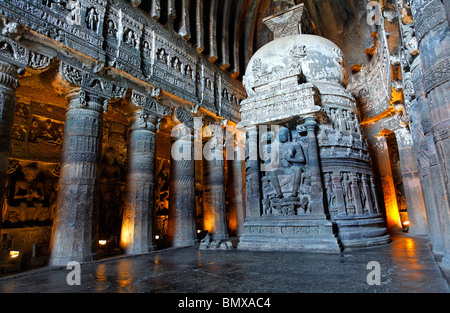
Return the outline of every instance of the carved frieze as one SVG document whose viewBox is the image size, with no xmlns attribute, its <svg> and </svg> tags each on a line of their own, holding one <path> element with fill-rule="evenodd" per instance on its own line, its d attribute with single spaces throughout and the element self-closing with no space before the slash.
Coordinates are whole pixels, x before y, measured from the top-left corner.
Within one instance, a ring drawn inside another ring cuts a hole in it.
<svg viewBox="0 0 450 313">
<path fill-rule="evenodd" d="M 170 115 L 172 108 L 161 103 L 156 99 L 138 91 L 133 90 L 131 96 L 132 103 L 140 108 L 141 108 L 144 113 L 154 115 L 152 116 L 162 117 Z"/>
<path fill-rule="evenodd" d="M 1 25 L 3 35 L 7 35 L 1 53 L 18 61 L 16 45 L 24 29 L 31 38 L 37 34 L 48 37 L 48 47 L 59 50 L 62 45 L 71 49 L 67 51 L 77 51 L 83 59 L 86 55 L 89 63 L 94 58 L 98 66 L 94 72 L 100 72 L 104 66 L 108 73 L 125 73 L 186 100 L 200 105 L 216 113 L 220 110 L 235 121 L 239 121 L 239 112 L 232 104 L 245 96 L 244 88 L 237 80 L 232 83 L 234 90 L 218 90 L 217 76 L 223 70 L 208 62 L 203 62 L 196 51 L 177 36 L 162 28 L 152 20 L 147 21 L 140 10 L 134 10 L 120 2 L 101 0 L 79 0 L 61 1 L 47 0 L 43 1 L 5 0 L 0 3 L 0 14 L 3 18 Z M 25 51 L 23 58 L 24 68 L 28 63 L 28 58 L 31 58 L 30 66 L 36 70 L 44 70 L 47 66 L 42 62 L 51 61 L 41 53 L 34 52 L 30 55 Z M 67 60 L 63 57 L 63 62 L 72 63 L 69 56 Z M 216 98 L 220 95 L 224 98 L 221 103 Z M 157 2 L 151 6 L 159 10 Z"/>
<path fill-rule="evenodd" d="M 241 103 L 241 116 L 242 122 L 238 124 L 244 127 L 249 125 L 280 121 L 291 118 L 293 115 L 298 116 L 314 113 L 320 111 L 320 100 L 319 93 L 316 87 L 309 83 L 298 85 L 298 88 L 286 93 L 278 93 L 261 99 L 257 98 L 243 100 Z"/>
</svg>

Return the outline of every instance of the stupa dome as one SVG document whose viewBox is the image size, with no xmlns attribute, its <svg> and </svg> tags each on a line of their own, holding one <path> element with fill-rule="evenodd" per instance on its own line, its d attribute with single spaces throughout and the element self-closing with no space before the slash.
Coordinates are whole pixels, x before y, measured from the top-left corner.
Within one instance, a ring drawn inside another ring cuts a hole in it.
<svg viewBox="0 0 450 313">
<path fill-rule="evenodd" d="M 273 40 L 259 49 L 253 56 L 249 62 L 243 81 L 249 97 L 261 90 L 267 91 L 267 85 L 288 79 L 292 82 L 295 77 L 298 84 L 309 82 L 314 84 L 314 82 L 324 82 L 336 84 L 346 88 L 348 80 L 348 74 L 345 67 L 343 54 L 339 47 L 328 39 L 319 36 L 306 34 L 297 34 L 283 37 Z"/>
</svg>

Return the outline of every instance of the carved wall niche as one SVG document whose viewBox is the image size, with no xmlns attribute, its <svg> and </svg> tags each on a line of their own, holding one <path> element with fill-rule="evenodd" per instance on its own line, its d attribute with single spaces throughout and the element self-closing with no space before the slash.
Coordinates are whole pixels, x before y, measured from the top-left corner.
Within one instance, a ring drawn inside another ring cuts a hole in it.
<svg viewBox="0 0 450 313">
<path fill-rule="evenodd" d="M 262 135 L 261 142 L 264 151 L 264 163 L 275 162 L 273 158 L 280 158 L 273 170 L 266 171 L 262 172 L 262 196 L 263 216 L 289 216 L 311 214 L 310 201 L 311 179 L 309 153 L 308 144 L 306 136 L 306 129 L 300 124 L 296 126 L 292 124 L 287 126 L 282 126 L 277 132 L 269 131 Z M 272 154 L 273 149 L 277 149 L 275 146 L 275 139 L 279 148 L 278 154 Z M 286 162 L 283 157 L 287 154 L 291 157 L 292 162 Z"/>
<path fill-rule="evenodd" d="M 41 226 L 51 226 L 55 214 L 56 200 L 56 196 L 58 188 L 58 180 L 60 172 L 60 165 L 56 163 L 35 162 L 10 158 L 9 161 L 7 175 L 8 173 L 7 192 L 2 213 L 2 228 L 17 228 Z"/>
<path fill-rule="evenodd" d="M 197 57 L 188 53 L 182 49 L 171 43 L 165 38 L 155 32 L 154 35 L 154 67 L 153 74 L 155 78 L 160 79 L 172 86 L 180 89 L 192 96 L 197 96 L 196 83 L 196 76 L 197 68 L 196 70 Z"/>
</svg>

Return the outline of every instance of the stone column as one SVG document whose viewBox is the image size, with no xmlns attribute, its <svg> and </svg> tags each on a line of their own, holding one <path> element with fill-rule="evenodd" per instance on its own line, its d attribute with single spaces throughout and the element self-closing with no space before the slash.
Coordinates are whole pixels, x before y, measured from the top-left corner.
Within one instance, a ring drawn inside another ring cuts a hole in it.
<svg viewBox="0 0 450 313">
<path fill-rule="evenodd" d="M 203 202 L 204 212 L 204 223 L 205 229 L 211 234 L 211 240 L 225 240 L 229 238 L 227 226 L 225 187 L 223 147 L 223 129 L 218 125 L 212 125 L 215 126 L 214 132 L 211 138 L 204 146 L 204 180 Z"/>
<path fill-rule="evenodd" d="M 239 137 L 237 134 L 236 143 L 234 149 L 234 158 L 231 164 L 229 174 L 229 178 L 231 181 L 232 196 L 236 210 L 236 235 L 241 236 L 244 232 L 245 208 L 245 186 L 244 182 L 245 178 L 243 170 L 245 169 L 245 140 L 242 133 Z"/>
<path fill-rule="evenodd" d="M 397 201 L 395 188 L 387 143 L 385 137 L 380 135 L 374 139 L 378 140 L 377 141 L 374 151 L 376 155 L 377 164 L 379 169 L 382 186 L 386 212 L 387 227 L 389 231 L 401 231 L 400 218 Z"/>
<path fill-rule="evenodd" d="M 410 107 L 410 113 L 413 117 L 410 122 L 410 127 L 411 133 L 417 153 L 418 170 L 420 175 L 423 196 L 425 204 L 428 229 L 428 233 L 433 253 L 438 254 L 443 254 L 444 248 L 444 244 L 443 233 L 438 210 L 438 203 L 443 203 L 444 199 L 444 195 L 442 191 L 445 188 L 442 183 L 440 170 L 437 166 L 436 148 L 431 131 L 430 118 L 427 101 L 424 90 L 422 78 L 423 76 L 420 58 L 417 56 L 411 64 L 411 80 L 413 84 L 416 99 L 413 100 Z"/>
<path fill-rule="evenodd" d="M 315 132 L 317 127 L 317 123 L 314 116 L 306 116 L 304 126 L 306 127 L 307 133 L 309 163 L 308 164 L 310 169 L 311 181 L 310 202 L 311 214 L 318 215 L 325 215 L 324 207 L 323 186 L 321 176 L 320 164 L 318 146 L 317 140 Z"/>
<path fill-rule="evenodd" d="M 417 154 L 412 142 L 411 134 L 409 132 L 406 128 L 399 128 L 395 133 L 399 151 L 399 156 L 402 178 L 405 194 L 408 216 L 409 222 L 410 220 L 409 232 L 413 234 L 422 235 L 428 234 L 428 227 L 426 217 L 425 206 L 418 169 L 417 158 Z"/>
<path fill-rule="evenodd" d="M 18 68 L 5 62 L 0 62 L 0 198 L 1 208 L 3 207 L 7 177 L 8 160 L 10 153 L 10 145 L 16 100 L 15 91 L 17 87 L 17 72 Z"/>
<path fill-rule="evenodd" d="M 258 126 L 253 125 L 245 128 L 247 132 L 246 151 L 246 166 L 245 164 L 246 172 L 246 218 L 257 217 L 261 216 L 261 203 L 260 180 L 260 168 L 258 154 Z"/>
<path fill-rule="evenodd" d="M 156 142 L 156 125 L 158 121 L 158 117 L 145 113 L 142 109 L 129 115 L 131 126 L 129 133 L 128 156 L 127 191 L 126 203 L 123 214 L 121 240 L 121 248 L 124 249 L 126 254 L 145 254 L 154 249 L 153 240 L 153 216 L 155 196 L 154 186 L 155 182 Z"/>
<path fill-rule="evenodd" d="M 98 244 L 97 226 L 98 222 L 98 170 L 101 154 L 102 137 L 103 107 L 105 99 L 93 93 L 89 93 L 77 87 L 67 94 L 68 106 L 65 122 L 61 169 L 61 174 L 59 182 L 58 203 L 53 224 L 52 243 L 50 265 L 66 265 L 69 261 L 85 262 L 93 260 Z"/>
<path fill-rule="evenodd" d="M 450 267 L 450 237 L 449 233 L 450 217 L 450 186 L 449 182 L 450 172 L 450 103 L 448 99 L 450 95 L 450 57 L 446 48 L 450 45 L 449 27 L 444 6 L 441 0 L 414 0 L 411 6 L 411 10 L 415 24 L 416 35 L 419 45 L 420 58 L 423 75 L 423 87 L 428 103 L 430 118 L 431 129 L 436 147 L 436 152 L 438 166 L 442 176 L 444 201 L 437 204 L 443 231 L 444 245 L 444 253 L 443 264 Z"/>
<path fill-rule="evenodd" d="M 195 191 L 195 164 L 193 150 L 193 140 L 192 129 L 184 124 L 178 124 L 172 132 L 172 136 L 176 134 L 172 144 L 170 166 L 169 203 L 168 237 L 174 247 L 194 245 L 197 241 L 196 234 L 196 218 L 195 214 L 196 210 Z"/>
</svg>

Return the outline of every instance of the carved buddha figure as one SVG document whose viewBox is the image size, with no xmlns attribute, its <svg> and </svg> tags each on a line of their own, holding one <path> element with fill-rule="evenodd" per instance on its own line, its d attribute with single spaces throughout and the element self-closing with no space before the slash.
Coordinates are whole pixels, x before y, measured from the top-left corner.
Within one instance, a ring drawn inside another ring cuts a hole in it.
<svg viewBox="0 0 450 313">
<path fill-rule="evenodd" d="M 293 175 L 293 185 L 291 197 L 297 197 L 300 186 L 302 174 L 305 170 L 306 159 L 301 145 L 296 142 L 292 142 L 290 130 L 286 127 L 280 127 L 278 136 L 279 140 L 278 163 L 278 167 L 269 172 L 270 181 L 276 192 L 278 198 L 283 198 L 283 194 L 281 190 L 279 179 L 279 175 Z"/>
<path fill-rule="evenodd" d="M 22 171 L 25 177 L 17 181 L 15 186 L 14 199 L 21 201 L 19 207 L 20 209 L 19 218 L 21 221 L 30 220 L 35 220 L 42 215 L 44 209 L 42 208 L 44 197 L 44 186 L 42 182 L 36 180 L 36 178 L 39 173 L 39 169 L 35 163 L 33 163 L 24 167 Z"/>
</svg>

